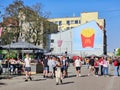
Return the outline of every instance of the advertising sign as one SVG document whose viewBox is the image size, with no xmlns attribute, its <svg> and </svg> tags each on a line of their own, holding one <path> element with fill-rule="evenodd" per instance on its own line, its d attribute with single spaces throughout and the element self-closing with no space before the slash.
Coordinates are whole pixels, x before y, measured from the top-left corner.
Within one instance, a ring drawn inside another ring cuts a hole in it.
<svg viewBox="0 0 120 90">
<path fill-rule="evenodd" d="M 78 27 L 72 29 L 72 42 L 74 52 L 76 50 L 103 50 L 103 32 L 99 27 L 95 21 L 91 21 L 91 22 L 81 25 Z"/>
</svg>

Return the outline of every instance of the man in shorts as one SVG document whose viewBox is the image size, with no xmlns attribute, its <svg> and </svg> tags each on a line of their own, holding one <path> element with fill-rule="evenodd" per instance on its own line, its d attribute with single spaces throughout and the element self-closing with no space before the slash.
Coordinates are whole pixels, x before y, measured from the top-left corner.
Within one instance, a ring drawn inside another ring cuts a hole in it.
<svg viewBox="0 0 120 90">
<path fill-rule="evenodd" d="M 25 63 L 25 67 L 26 77 L 25 81 L 27 82 L 29 77 L 30 80 L 32 80 L 31 75 L 31 57 L 30 59 L 29 54 L 26 54 L 26 57 L 24 61 Z"/>
<path fill-rule="evenodd" d="M 94 62 L 94 56 L 92 56 L 89 62 L 90 67 L 89 68 L 89 72 L 88 76 L 92 73 L 94 76 L 94 64 L 95 60 Z"/>
<path fill-rule="evenodd" d="M 82 65 L 80 58 L 78 57 L 80 56 L 78 56 L 74 63 L 74 65 L 76 69 L 76 77 L 81 76 L 81 71 L 80 73 Z"/>
</svg>

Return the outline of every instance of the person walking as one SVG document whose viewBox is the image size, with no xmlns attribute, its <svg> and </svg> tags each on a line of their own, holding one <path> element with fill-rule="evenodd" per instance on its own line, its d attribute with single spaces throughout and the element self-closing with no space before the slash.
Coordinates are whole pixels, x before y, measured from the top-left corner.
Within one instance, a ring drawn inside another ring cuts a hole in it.
<svg viewBox="0 0 120 90">
<path fill-rule="evenodd" d="M 77 77 L 81 76 L 81 70 L 82 64 L 80 59 L 79 56 L 78 56 L 74 63 L 74 65 L 76 69 L 76 77 Z"/>
<path fill-rule="evenodd" d="M 62 56 L 61 59 L 62 66 L 61 67 L 63 77 L 64 79 L 67 75 L 67 72 L 66 72 L 68 68 L 66 67 L 68 67 L 68 63 L 65 56 Z"/>
<path fill-rule="evenodd" d="M 100 74 L 102 77 L 103 73 L 103 61 L 104 57 L 102 57 L 99 59 L 100 70 Z"/>
<path fill-rule="evenodd" d="M 26 54 L 26 57 L 24 61 L 25 63 L 25 68 L 26 78 L 25 80 L 27 83 L 28 79 L 32 80 L 31 75 L 31 57 L 30 59 L 29 54 Z"/>
<path fill-rule="evenodd" d="M 57 61 L 56 62 L 57 57 L 56 56 L 52 58 L 53 64 L 53 76 L 55 77 L 56 63 Z"/>
<path fill-rule="evenodd" d="M 119 76 L 119 66 L 118 59 L 119 58 L 115 57 L 113 62 L 114 68 L 114 75 L 115 77 Z"/>
<path fill-rule="evenodd" d="M 98 76 L 99 67 L 99 63 L 98 58 L 95 58 L 94 69 L 95 67 L 95 75 Z"/>
<path fill-rule="evenodd" d="M 109 62 L 107 59 L 107 57 L 104 57 L 103 62 L 103 74 L 104 76 L 108 76 L 108 74 Z"/>
<path fill-rule="evenodd" d="M 89 65 L 89 71 L 88 76 L 92 73 L 94 76 L 94 64 L 95 60 L 94 62 L 94 56 L 92 56 L 89 62 L 90 67 Z"/>
<path fill-rule="evenodd" d="M 56 67 L 55 73 L 56 81 L 56 85 L 59 85 L 60 82 L 62 85 L 62 75 L 61 68 L 62 62 L 61 64 L 60 58 L 57 58 Z"/>
<path fill-rule="evenodd" d="M 49 75 L 53 80 L 53 69 L 54 65 L 52 64 L 54 64 L 52 58 L 54 57 L 49 57 L 48 60 L 48 64 L 47 62 L 49 69 Z"/>
<path fill-rule="evenodd" d="M 42 60 L 43 70 L 43 78 L 47 78 L 48 76 L 48 69 L 49 71 L 48 62 L 48 56 L 44 56 L 46 57 Z"/>
</svg>

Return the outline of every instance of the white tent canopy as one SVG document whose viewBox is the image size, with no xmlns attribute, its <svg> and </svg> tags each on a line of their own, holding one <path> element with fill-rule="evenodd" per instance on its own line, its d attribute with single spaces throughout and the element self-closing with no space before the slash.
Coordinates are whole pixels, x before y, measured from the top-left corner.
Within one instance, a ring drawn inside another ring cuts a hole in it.
<svg viewBox="0 0 120 90">
<path fill-rule="evenodd" d="M 20 50 L 39 50 L 43 51 L 43 49 L 42 49 L 37 46 L 36 46 L 33 44 L 27 42 L 23 42 L 21 41 L 19 42 L 13 43 L 6 45 L 2 46 L 2 49 L 7 49 Z"/>
</svg>

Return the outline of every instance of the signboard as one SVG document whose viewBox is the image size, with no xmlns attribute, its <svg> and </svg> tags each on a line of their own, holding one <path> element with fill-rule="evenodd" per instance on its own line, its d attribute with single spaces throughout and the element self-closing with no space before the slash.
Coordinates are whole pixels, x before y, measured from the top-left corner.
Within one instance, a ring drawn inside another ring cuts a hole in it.
<svg viewBox="0 0 120 90">
<path fill-rule="evenodd" d="M 72 42 L 73 48 L 72 48 L 74 51 L 79 50 L 99 50 L 103 51 L 103 32 L 99 27 L 95 21 L 91 21 L 91 22 L 81 25 L 78 27 L 72 29 Z"/>
</svg>

